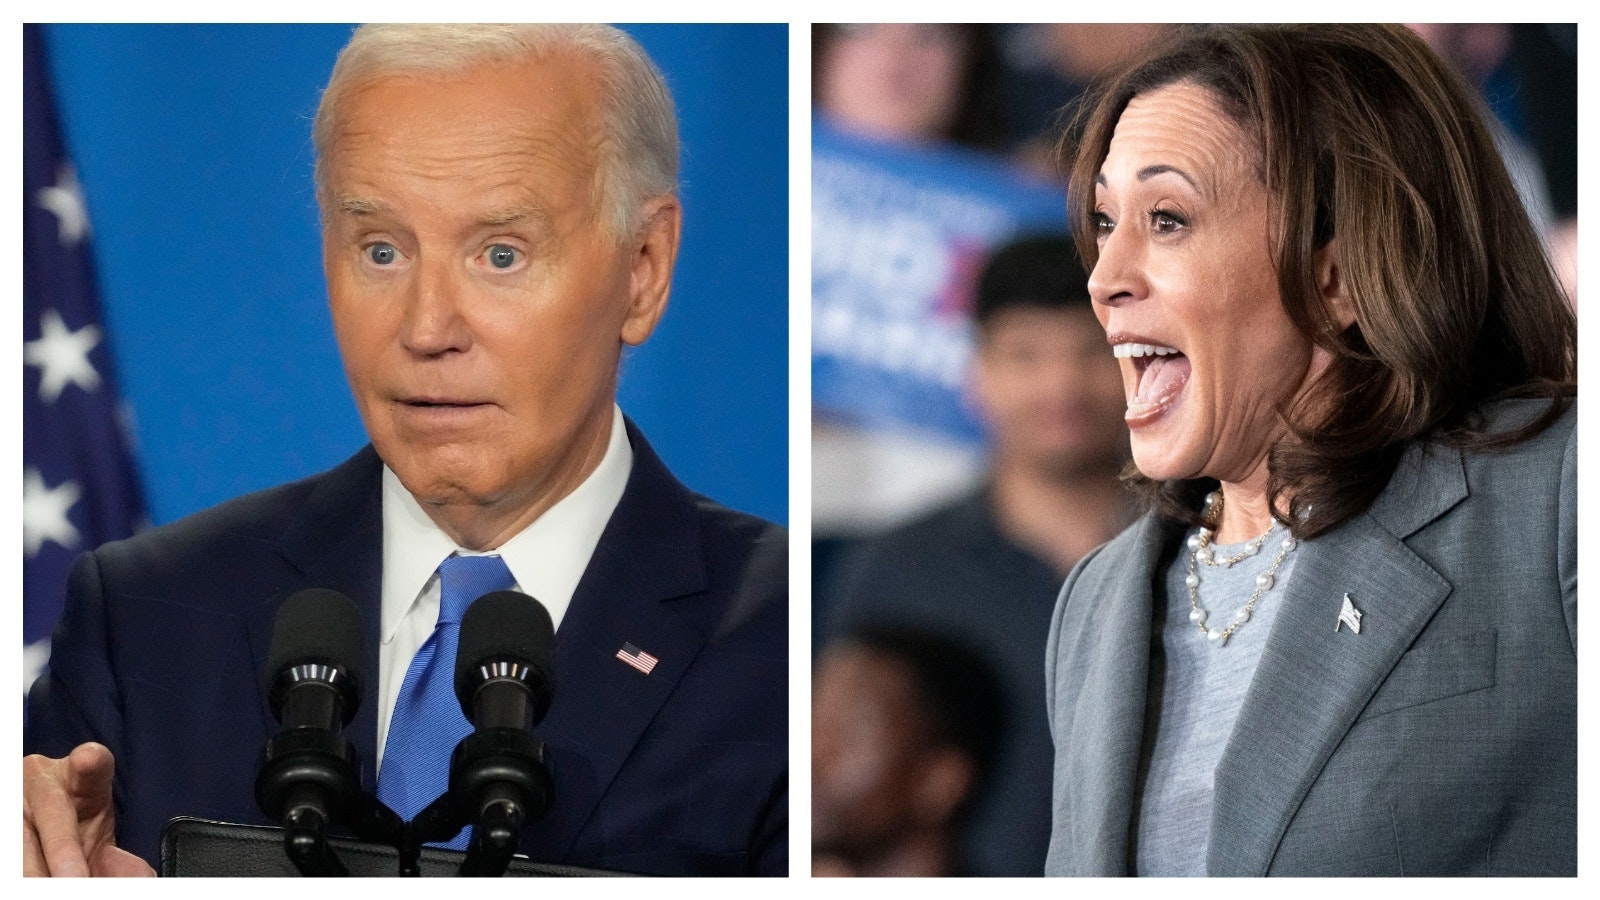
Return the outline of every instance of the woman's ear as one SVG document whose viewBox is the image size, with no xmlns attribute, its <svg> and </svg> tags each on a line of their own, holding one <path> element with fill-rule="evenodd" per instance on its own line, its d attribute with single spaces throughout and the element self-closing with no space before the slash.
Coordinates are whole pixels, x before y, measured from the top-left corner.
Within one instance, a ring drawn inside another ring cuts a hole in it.
<svg viewBox="0 0 1600 900">
<path fill-rule="evenodd" d="M 1355 305 L 1350 295 L 1340 258 L 1338 238 L 1333 238 L 1323 247 L 1315 252 L 1314 260 L 1318 289 L 1326 309 L 1336 325 L 1335 332 L 1342 332 L 1356 321 Z"/>
</svg>

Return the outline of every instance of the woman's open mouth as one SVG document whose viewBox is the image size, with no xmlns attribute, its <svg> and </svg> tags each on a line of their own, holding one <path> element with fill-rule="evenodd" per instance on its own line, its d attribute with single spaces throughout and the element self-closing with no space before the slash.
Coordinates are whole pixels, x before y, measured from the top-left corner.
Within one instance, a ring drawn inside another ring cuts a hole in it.
<svg viewBox="0 0 1600 900">
<path fill-rule="evenodd" d="M 1168 346 L 1144 343 L 1122 342 L 1113 345 L 1114 356 L 1131 360 L 1135 371 L 1136 383 L 1134 394 L 1128 401 L 1125 420 L 1130 427 L 1138 427 L 1152 422 L 1170 408 L 1181 393 L 1191 374 L 1190 360 L 1180 351 Z"/>
</svg>

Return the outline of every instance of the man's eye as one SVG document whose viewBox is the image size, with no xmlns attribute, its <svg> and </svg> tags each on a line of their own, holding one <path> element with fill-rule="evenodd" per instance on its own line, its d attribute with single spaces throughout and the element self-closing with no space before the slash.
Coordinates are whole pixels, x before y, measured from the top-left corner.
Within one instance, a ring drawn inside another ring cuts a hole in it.
<svg viewBox="0 0 1600 900">
<path fill-rule="evenodd" d="M 487 259 L 491 266 L 500 269 L 509 268 L 517 262 L 519 252 L 516 248 L 502 244 L 497 244 L 489 247 L 486 254 Z"/>
<path fill-rule="evenodd" d="M 384 242 L 380 242 L 370 245 L 365 251 L 372 262 L 381 266 L 388 266 L 396 261 L 398 254 L 397 249 L 391 244 Z"/>
</svg>

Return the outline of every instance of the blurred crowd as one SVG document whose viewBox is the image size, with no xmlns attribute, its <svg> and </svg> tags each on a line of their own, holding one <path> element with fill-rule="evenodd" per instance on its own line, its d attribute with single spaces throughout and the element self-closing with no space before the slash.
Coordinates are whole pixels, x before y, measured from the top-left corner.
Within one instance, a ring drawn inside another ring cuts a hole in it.
<svg viewBox="0 0 1600 900">
<path fill-rule="evenodd" d="M 946 142 L 998 154 L 1049 179 L 1059 175 L 1054 154 L 1068 108 L 1100 74 L 1120 68 L 1173 27 L 1157 24 L 1070 23 L 1066 24 L 862 24 L 813 26 L 813 101 L 820 115 L 844 128 L 890 140 L 918 143 Z M 1524 197 L 1536 221 L 1552 229 L 1575 220 L 1577 203 L 1577 26 L 1573 24 L 1409 24 L 1480 92 L 1499 130 L 1508 164 L 1523 183 Z"/>
<path fill-rule="evenodd" d="M 1055 151 L 1073 103 L 1098 76 L 1126 64 L 1169 28 L 1157 25 L 1071 24 L 860 24 L 814 26 L 813 500 L 814 518 L 813 865 L 817 875 L 1041 875 L 1050 828 L 1051 750 L 1043 700 L 1045 638 L 1061 579 L 1085 553 L 1116 534 L 1135 514 L 1117 479 L 1128 459 L 1121 379 L 1095 317 L 1069 236 Z M 1412 25 L 1481 92 L 1499 147 L 1572 304 L 1576 304 L 1576 25 Z"/>
</svg>

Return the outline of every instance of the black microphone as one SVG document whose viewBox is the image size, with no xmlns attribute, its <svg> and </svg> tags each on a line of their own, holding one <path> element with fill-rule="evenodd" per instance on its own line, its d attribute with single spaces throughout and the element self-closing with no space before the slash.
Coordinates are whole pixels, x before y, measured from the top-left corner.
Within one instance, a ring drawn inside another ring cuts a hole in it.
<svg viewBox="0 0 1600 900">
<path fill-rule="evenodd" d="M 353 719 L 360 701 L 362 647 L 360 613 L 354 601 L 339 592 L 323 589 L 306 589 L 292 596 L 278 609 L 267 669 L 271 712 L 287 728 L 320 728 L 338 732 Z"/>
<path fill-rule="evenodd" d="M 545 814 L 554 799 L 554 785 L 544 761 L 544 748 L 531 731 L 547 714 L 555 687 L 554 630 L 548 611 L 536 599 L 510 590 L 483 595 L 466 610 L 460 623 L 454 684 L 459 703 L 476 730 L 458 745 L 451 759 L 450 794 L 474 830 L 461 875 L 500 875 L 508 865 L 523 826 Z"/>
<path fill-rule="evenodd" d="M 554 688 L 554 628 L 548 611 L 536 598 L 514 591 L 500 591 L 484 595 L 469 606 L 460 622 L 454 686 L 464 714 L 476 728 L 507 728 L 530 729 L 538 724 L 548 711 Z"/>
<path fill-rule="evenodd" d="M 278 610 L 266 672 L 271 712 L 285 728 L 267 742 L 255 787 L 257 804 L 268 817 L 283 824 L 287 852 L 304 874 L 344 874 L 343 868 L 329 852 L 325 840 L 328 825 L 355 818 L 361 798 L 356 754 L 342 731 L 355 715 L 361 696 L 362 641 L 359 609 L 349 597 L 327 589 L 308 589 L 291 596 Z"/>
</svg>

